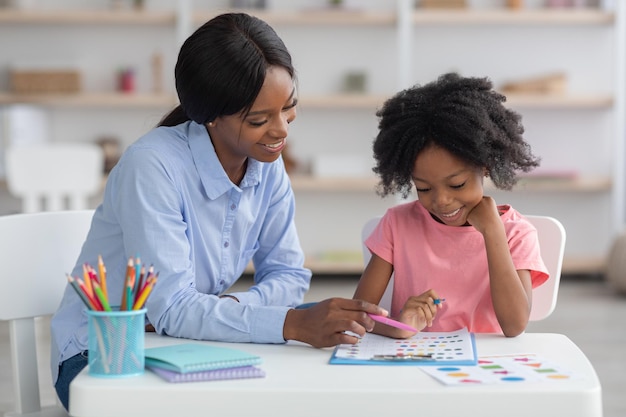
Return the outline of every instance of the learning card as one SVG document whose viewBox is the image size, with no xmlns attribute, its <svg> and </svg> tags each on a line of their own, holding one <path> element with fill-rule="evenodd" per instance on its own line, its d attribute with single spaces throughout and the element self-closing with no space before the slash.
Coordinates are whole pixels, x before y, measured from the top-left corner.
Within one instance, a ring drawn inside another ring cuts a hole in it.
<svg viewBox="0 0 626 417">
<path fill-rule="evenodd" d="M 348 344 L 338 345 L 335 349 L 329 363 L 334 364 L 394 365 L 475 365 L 477 362 L 474 335 L 464 328 L 459 330 L 450 332 L 420 332 L 407 339 L 395 339 L 384 336 L 368 333 L 354 345 Z"/>
</svg>

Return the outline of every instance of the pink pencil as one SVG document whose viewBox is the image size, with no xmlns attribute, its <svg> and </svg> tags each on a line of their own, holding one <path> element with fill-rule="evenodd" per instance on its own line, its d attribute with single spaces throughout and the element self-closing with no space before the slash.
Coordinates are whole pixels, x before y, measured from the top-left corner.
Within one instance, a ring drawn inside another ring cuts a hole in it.
<svg viewBox="0 0 626 417">
<path fill-rule="evenodd" d="M 392 319 L 384 316 L 367 313 L 369 317 L 376 321 L 393 327 L 417 333 L 418 330 L 408 325 Z"/>
</svg>

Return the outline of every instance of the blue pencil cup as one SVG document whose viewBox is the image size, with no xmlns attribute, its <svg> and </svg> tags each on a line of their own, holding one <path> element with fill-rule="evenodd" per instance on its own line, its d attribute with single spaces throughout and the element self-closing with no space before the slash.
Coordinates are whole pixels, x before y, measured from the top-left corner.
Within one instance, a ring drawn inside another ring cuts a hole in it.
<svg viewBox="0 0 626 417">
<path fill-rule="evenodd" d="M 100 377 L 125 377 L 139 375 L 144 372 L 145 355 L 144 350 L 145 326 L 145 317 L 146 309 L 141 310 L 121 311 L 87 311 L 88 317 L 88 351 L 89 375 Z"/>
</svg>

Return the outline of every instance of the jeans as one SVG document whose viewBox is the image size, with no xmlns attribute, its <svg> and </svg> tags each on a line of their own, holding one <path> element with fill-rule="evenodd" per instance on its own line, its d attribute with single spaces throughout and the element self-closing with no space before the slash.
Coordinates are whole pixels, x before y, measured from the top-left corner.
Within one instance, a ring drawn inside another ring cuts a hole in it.
<svg viewBox="0 0 626 417">
<path fill-rule="evenodd" d="M 58 397 L 65 409 L 69 411 L 69 386 L 72 381 L 88 363 L 88 351 L 84 351 L 66 360 L 60 364 L 58 378 L 55 387 Z"/>
</svg>

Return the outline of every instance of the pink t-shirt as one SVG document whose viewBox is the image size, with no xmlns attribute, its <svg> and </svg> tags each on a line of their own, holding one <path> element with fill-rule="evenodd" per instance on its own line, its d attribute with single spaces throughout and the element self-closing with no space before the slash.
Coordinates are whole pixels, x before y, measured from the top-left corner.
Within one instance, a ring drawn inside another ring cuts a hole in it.
<svg viewBox="0 0 626 417">
<path fill-rule="evenodd" d="M 394 284 L 391 315 L 397 316 L 409 296 L 421 294 L 432 287 L 445 300 L 432 326 L 424 331 L 451 331 L 465 327 L 475 333 L 502 333 L 492 305 L 486 251 L 483 237 L 473 226 L 457 227 L 445 225 L 434 220 L 418 200 L 390 208 L 365 243 L 370 251 L 394 266 Z M 513 262 L 516 268 L 530 270 L 533 288 L 543 284 L 548 278 L 548 272 L 540 255 L 536 229 L 518 212 L 509 206 L 499 206 L 506 233 Z"/>
</svg>

